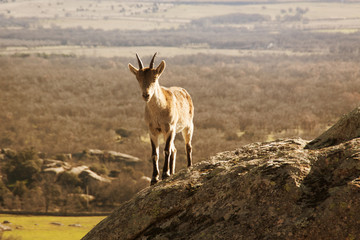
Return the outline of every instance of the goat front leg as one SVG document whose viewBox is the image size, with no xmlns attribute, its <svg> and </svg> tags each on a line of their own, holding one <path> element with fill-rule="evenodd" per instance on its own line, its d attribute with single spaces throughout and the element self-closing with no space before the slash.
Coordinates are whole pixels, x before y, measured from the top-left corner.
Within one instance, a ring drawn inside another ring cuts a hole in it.
<svg viewBox="0 0 360 240">
<path fill-rule="evenodd" d="M 165 179 L 169 177 L 171 173 L 170 169 L 170 165 L 171 161 L 173 164 L 174 162 L 175 161 L 171 160 L 173 151 L 171 150 L 175 148 L 174 143 L 175 135 L 175 131 L 171 129 L 167 135 L 165 147 L 164 151 L 165 155 L 164 166 L 163 168 L 162 179 Z"/>
<path fill-rule="evenodd" d="M 159 150 L 158 137 L 151 136 L 152 155 L 151 158 L 152 158 L 153 168 L 153 173 L 151 181 L 151 185 L 152 185 L 156 184 L 159 180 L 159 168 L 158 164 L 159 156 Z"/>
<path fill-rule="evenodd" d="M 172 151 L 171 149 L 170 158 L 170 175 L 175 174 L 175 170 L 176 158 L 176 153 L 177 151 L 174 145 Z"/>
</svg>

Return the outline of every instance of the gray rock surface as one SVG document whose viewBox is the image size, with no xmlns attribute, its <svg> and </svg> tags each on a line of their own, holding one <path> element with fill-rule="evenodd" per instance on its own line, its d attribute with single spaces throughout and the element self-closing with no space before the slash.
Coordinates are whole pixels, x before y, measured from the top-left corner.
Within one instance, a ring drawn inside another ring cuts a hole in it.
<svg viewBox="0 0 360 240">
<path fill-rule="evenodd" d="M 304 149 L 307 142 L 301 139 L 288 139 L 262 143 L 255 143 L 241 147 L 235 150 L 221 153 L 188 169 L 182 170 L 168 179 L 141 191 L 133 198 L 122 205 L 87 234 L 82 240 L 135 239 L 302 239 L 360 239 L 360 139 L 356 139 L 331 147 L 318 150 L 308 150 Z"/>
</svg>

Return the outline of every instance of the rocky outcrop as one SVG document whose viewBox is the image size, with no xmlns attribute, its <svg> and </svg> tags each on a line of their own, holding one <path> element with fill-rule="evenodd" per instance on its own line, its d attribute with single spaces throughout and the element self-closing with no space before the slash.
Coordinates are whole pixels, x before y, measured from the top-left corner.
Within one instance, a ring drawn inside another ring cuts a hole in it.
<svg viewBox="0 0 360 240">
<path fill-rule="evenodd" d="M 95 156 L 101 159 L 111 162 L 120 162 L 124 163 L 128 165 L 132 165 L 140 163 L 142 163 L 142 162 L 139 158 L 126 154 L 114 151 L 106 151 L 95 149 L 91 149 L 87 151 L 90 155 Z"/>
<path fill-rule="evenodd" d="M 95 172 L 91 171 L 89 167 L 85 165 L 76 166 L 72 167 L 69 163 L 57 160 L 53 160 L 47 159 L 43 161 L 43 166 L 42 171 L 45 173 L 51 173 L 57 175 L 66 172 L 73 174 L 77 176 L 81 176 L 82 178 L 86 178 L 91 181 L 110 183 L 111 181 L 110 179 L 99 175 Z"/>
<path fill-rule="evenodd" d="M 308 142 L 301 139 L 288 139 L 262 143 L 255 143 L 241 147 L 233 151 L 221 153 L 188 169 L 182 170 L 168 179 L 141 191 L 133 198 L 122 205 L 87 234 L 82 240 L 133 239 L 327 239 L 360 239 L 360 139 L 356 139 L 331 147 L 318 150 L 309 150 L 303 149 Z"/>
<path fill-rule="evenodd" d="M 318 149 L 326 147 L 333 146 L 352 139 L 360 137 L 360 107 L 357 107 L 352 111 L 341 118 L 338 122 L 325 132 L 321 135 L 306 145 L 306 149 Z"/>
<path fill-rule="evenodd" d="M 81 178 L 85 178 L 91 181 L 95 181 L 109 183 L 112 181 L 108 178 L 103 177 L 92 171 L 88 168 L 84 170 L 77 176 L 80 176 Z"/>
</svg>

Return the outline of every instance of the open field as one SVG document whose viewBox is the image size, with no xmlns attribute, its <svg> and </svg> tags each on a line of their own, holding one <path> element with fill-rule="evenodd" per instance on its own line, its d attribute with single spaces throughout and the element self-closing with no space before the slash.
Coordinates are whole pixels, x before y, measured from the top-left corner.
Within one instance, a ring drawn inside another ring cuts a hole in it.
<svg viewBox="0 0 360 240">
<path fill-rule="evenodd" d="M 65 240 L 79 240 L 98 223 L 105 218 L 100 216 L 94 217 L 65 217 L 43 216 L 28 216 L 6 215 L 0 215 L 0 220 L 2 223 L 5 219 L 10 222 L 9 226 L 13 228 L 13 231 L 8 232 L 4 232 L 4 237 L 10 237 L 8 236 L 18 237 L 22 240 Z M 68 225 L 78 224 L 81 226 L 70 226 Z M 62 225 L 55 225 L 50 223 L 59 223 Z"/>
</svg>

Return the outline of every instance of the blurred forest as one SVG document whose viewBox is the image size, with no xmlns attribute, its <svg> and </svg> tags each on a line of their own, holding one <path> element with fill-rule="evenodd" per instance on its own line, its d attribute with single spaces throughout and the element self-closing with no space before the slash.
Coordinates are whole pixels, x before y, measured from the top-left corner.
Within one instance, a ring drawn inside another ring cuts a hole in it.
<svg viewBox="0 0 360 240">
<path fill-rule="evenodd" d="M 20 50 L 13 54 L 10 50 L 17 47 L 28 49 L 44 46 L 121 47 L 153 47 L 153 53 L 160 47 L 223 49 L 237 50 L 237 55 L 195 53 L 191 55 L 176 54 L 169 57 L 161 51 L 155 64 L 164 59 L 168 65 L 159 83 L 165 86 L 181 86 L 191 94 L 195 107 L 195 129 L 193 141 L 194 163 L 199 162 L 220 151 L 231 150 L 241 145 L 256 141 L 267 141 L 287 137 L 300 137 L 311 140 L 360 103 L 360 31 L 313 31 L 311 19 L 307 16 L 312 8 L 303 6 L 279 10 L 276 17 L 263 13 L 230 13 L 214 16 L 205 16 L 190 20 L 175 28 L 143 30 L 103 29 L 76 27 L 64 28 L 57 26 L 41 27 L 37 17 L 10 17 L 5 14 L 0 15 L 0 86 L 0 139 L 1 159 L 0 203 L 3 209 L 26 210 L 37 204 L 36 211 L 107 211 L 129 198 L 149 183 L 137 181 L 144 176 L 151 176 L 152 165 L 149 160 L 151 151 L 147 129 L 143 119 L 145 107 L 138 84 L 127 68 L 128 63 L 136 64 L 135 54 L 105 58 L 41 52 L 31 54 Z M 101 176 L 112 179 L 111 185 L 100 183 L 89 186 L 83 178 L 65 173 L 53 179 L 42 173 L 45 159 L 54 159 L 70 163 L 74 166 L 85 165 Z M 141 164 L 126 166 L 87 155 L 88 149 L 110 150 L 128 154 L 141 159 Z M 176 139 L 178 170 L 186 166 L 184 144 L 179 134 Z M 84 194 L 96 196 L 90 206 L 83 198 L 73 201 L 75 194 Z M 156 13 L 161 10 L 161 6 L 151 3 L 149 12 Z M 43 203 L 29 201 L 37 196 L 43 196 Z M 144 62 L 149 63 L 150 55 L 141 55 Z M 68 153 L 78 156 L 70 159 L 62 156 Z"/>
<path fill-rule="evenodd" d="M 159 82 L 165 86 L 181 86 L 188 89 L 193 98 L 196 109 L 195 122 L 196 129 L 194 139 L 194 158 L 198 161 L 222 150 L 231 149 L 238 145 L 255 141 L 264 141 L 280 137 L 299 136 L 310 140 L 325 129 L 343 114 L 355 107 L 360 100 L 359 81 L 360 68 L 357 56 L 336 54 L 316 56 L 277 56 L 241 57 L 211 56 L 199 54 L 192 56 L 180 56 L 166 59 L 168 67 Z M 28 146 L 49 154 L 78 152 L 90 148 L 94 148 L 124 152 L 146 160 L 149 156 L 149 143 L 144 118 L 144 104 L 136 81 L 127 69 L 127 62 L 135 63 L 135 59 L 107 58 L 83 58 L 68 56 L 49 56 L 45 55 L 33 56 L 0 56 L 1 106 L 0 117 L 2 124 L 0 130 L 0 145 L 4 148 L 21 149 Z M 180 134 L 178 140 L 179 148 L 183 148 Z"/>
</svg>

